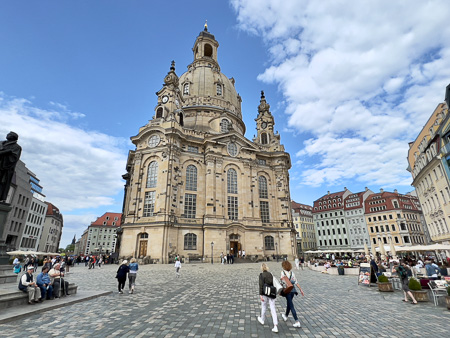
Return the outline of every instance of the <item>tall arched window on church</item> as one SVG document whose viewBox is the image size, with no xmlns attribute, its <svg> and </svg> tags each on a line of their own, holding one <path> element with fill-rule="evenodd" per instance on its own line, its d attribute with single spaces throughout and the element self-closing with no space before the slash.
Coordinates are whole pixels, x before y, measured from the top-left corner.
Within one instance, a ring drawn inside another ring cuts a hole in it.
<svg viewBox="0 0 450 338">
<path fill-rule="evenodd" d="M 155 188 L 157 183 L 158 167 L 158 162 L 154 161 L 153 161 L 149 164 L 148 169 L 147 179 L 147 183 L 146 187 L 149 188 Z"/>
<path fill-rule="evenodd" d="M 222 119 L 221 124 L 221 132 L 223 132 L 224 133 L 229 131 L 230 123 L 227 119 Z"/>
<path fill-rule="evenodd" d="M 185 83 L 183 87 L 183 94 L 188 95 L 189 95 L 189 83 Z"/>
<path fill-rule="evenodd" d="M 196 250 L 197 242 L 197 235 L 196 235 L 192 233 L 189 233 L 184 236 L 184 249 L 187 250 Z"/>
<path fill-rule="evenodd" d="M 259 176 L 258 181 L 259 194 L 260 202 L 260 215 L 262 223 L 269 223 L 270 221 L 269 213 L 269 209 L 268 192 L 267 181 L 266 177 L 262 176 Z"/>
<path fill-rule="evenodd" d="M 265 236 L 265 242 L 264 240 L 265 244 L 265 250 L 274 250 L 274 237 L 272 236 Z"/>
<path fill-rule="evenodd" d="M 227 200 L 228 212 L 228 216 L 230 220 L 237 220 L 238 218 L 238 199 L 237 192 L 238 194 L 237 181 L 237 174 L 235 169 L 231 168 L 227 171 L 227 194 L 228 192 Z"/>
<path fill-rule="evenodd" d="M 163 108 L 161 107 L 159 107 L 156 112 L 156 118 L 162 118 L 163 116 Z"/>
<path fill-rule="evenodd" d="M 222 85 L 218 83 L 217 85 L 216 83 L 216 93 L 218 96 L 222 96 Z"/>
<path fill-rule="evenodd" d="M 259 176 L 258 182 L 259 184 L 259 197 L 265 199 L 269 198 L 268 197 L 267 179 L 263 176 Z"/>
<path fill-rule="evenodd" d="M 268 144 L 268 137 L 266 133 L 262 133 L 261 136 L 261 144 Z"/>
<path fill-rule="evenodd" d="M 189 165 L 186 170 L 186 190 L 195 191 L 197 191 L 197 168 L 193 165 Z"/>
<path fill-rule="evenodd" d="M 184 126 L 184 117 L 182 113 L 179 113 L 179 122 L 180 126 Z"/>
</svg>

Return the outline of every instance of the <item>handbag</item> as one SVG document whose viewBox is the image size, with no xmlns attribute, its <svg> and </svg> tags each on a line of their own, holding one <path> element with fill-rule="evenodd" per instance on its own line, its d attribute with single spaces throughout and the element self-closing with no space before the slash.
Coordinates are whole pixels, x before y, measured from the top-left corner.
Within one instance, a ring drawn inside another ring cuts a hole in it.
<svg viewBox="0 0 450 338">
<path fill-rule="evenodd" d="M 283 288 L 283 287 L 280 282 L 279 282 L 277 278 L 273 277 L 273 284 L 276 289 L 276 294 L 280 294 L 282 292 Z"/>
<path fill-rule="evenodd" d="M 284 287 L 280 294 L 281 296 L 286 297 L 286 295 L 290 293 L 294 287 L 290 280 L 286 275 L 283 271 L 283 272 L 285 275 L 286 276 L 281 277 L 281 283 L 285 284 L 284 285 Z"/>
<path fill-rule="evenodd" d="M 272 285 L 264 284 L 263 289 L 263 293 L 270 298 L 276 298 L 277 291 L 276 287 Z"/>
</svg>

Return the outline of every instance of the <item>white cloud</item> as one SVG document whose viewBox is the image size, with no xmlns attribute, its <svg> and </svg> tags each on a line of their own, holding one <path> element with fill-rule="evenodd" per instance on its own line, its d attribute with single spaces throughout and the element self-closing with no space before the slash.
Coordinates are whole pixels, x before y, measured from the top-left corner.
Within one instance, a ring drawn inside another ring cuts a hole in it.
<svg viewBox="0 0 450 338">
<path fill-rule="evenodd" d="M 445 88 L 450 78 L 450 49 L 448 17 L 450 17 L 450 6 L 444 1 L 412 1 L 406 2 L 378 1 L 372 2 L 350 1 L 311 1 L 231 0 L 237 13 L 239 28 L 253 34 L 260 35 L 268 46 L 270 64 L 258 78 L 264 82 L 278 84 L 286 103 L 286 113 L 290 115 L 289 127 L 312 136 L 296 154 L 302 158 L 303 177 L 304 183 L 309 185 L 336 184 L 348 179 L 390 187 L 411 184 L 410 174 L 405 171 L 408 142 L 414 140 L 437 104 L 443 101 Z"/>
<path fill-rule="evenodd" d="M 48 110 L 35 107 L 29 100 L 8 97 L 0 92 L 0 133 L 3 139 L 10 130 L 19 133 L 19 143 L 22 147 L 22 154 L 21 159 L 31 171 L 35 173 L 41 181 L 46 199 L 58 207 L 63 214 L 74 210 L 111 205 L 117 203 L 114 198 L 123 188 L 121 177 L 125 170 L 126 156 L 129 145 L 127 140 L 110 136 L 99 132 L 80 129 L 72 125 L 73 119 L 81 118 L 82 114 L 74 114 L 65 107 L 54 103 L 50 105 L 56 110 Z"/>
</svg>

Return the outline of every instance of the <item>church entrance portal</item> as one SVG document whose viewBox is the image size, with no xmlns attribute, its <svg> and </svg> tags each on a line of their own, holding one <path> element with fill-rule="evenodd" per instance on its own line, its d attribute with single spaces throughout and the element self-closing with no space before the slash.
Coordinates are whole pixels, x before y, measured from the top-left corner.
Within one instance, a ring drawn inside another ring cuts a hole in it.
<svg viewBox="0 0 450 338">
<path fill-rule="evenodd" d="M 230 249 L 229 253 L 232 254 L 236 259 L 238 256 L 238 254 L 241 249 L 240 236 L 236 234 L 231 234 L 229 238 L 230 240 Z"/>
</svg>

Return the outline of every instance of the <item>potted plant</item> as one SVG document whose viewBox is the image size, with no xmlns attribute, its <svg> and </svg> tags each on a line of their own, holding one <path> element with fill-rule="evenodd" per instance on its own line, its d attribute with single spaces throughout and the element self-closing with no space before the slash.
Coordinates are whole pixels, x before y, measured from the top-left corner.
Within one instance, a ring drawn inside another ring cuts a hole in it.
<svg viewBox="0 0 450 338">
<path fill-rule="evenodd" d="M 412 293 L 415 299 L 419 302 L 425 302 L 429 301 L 428 294 L 427 290 L 422 290 L 422 286 L 418 280 L 414 278 L 410 278 L 408 286 Z"/>
<path fill-rule="evenodd" d="M 447 292 L 447 296 L 445 297 L 446 301 L 447 310 L 448 308 L 450 311 L 450 286 L 449 286 L 446 288 Z"/>
<path fill-rule="evenodd" d="M 388 278 L 384 275 L 380 275 L 378 278 L 378 287 L 379 291 L 384 292 L 393 292 L 393 286 L 391 282 L 389 282 Z"/>
</svg>

